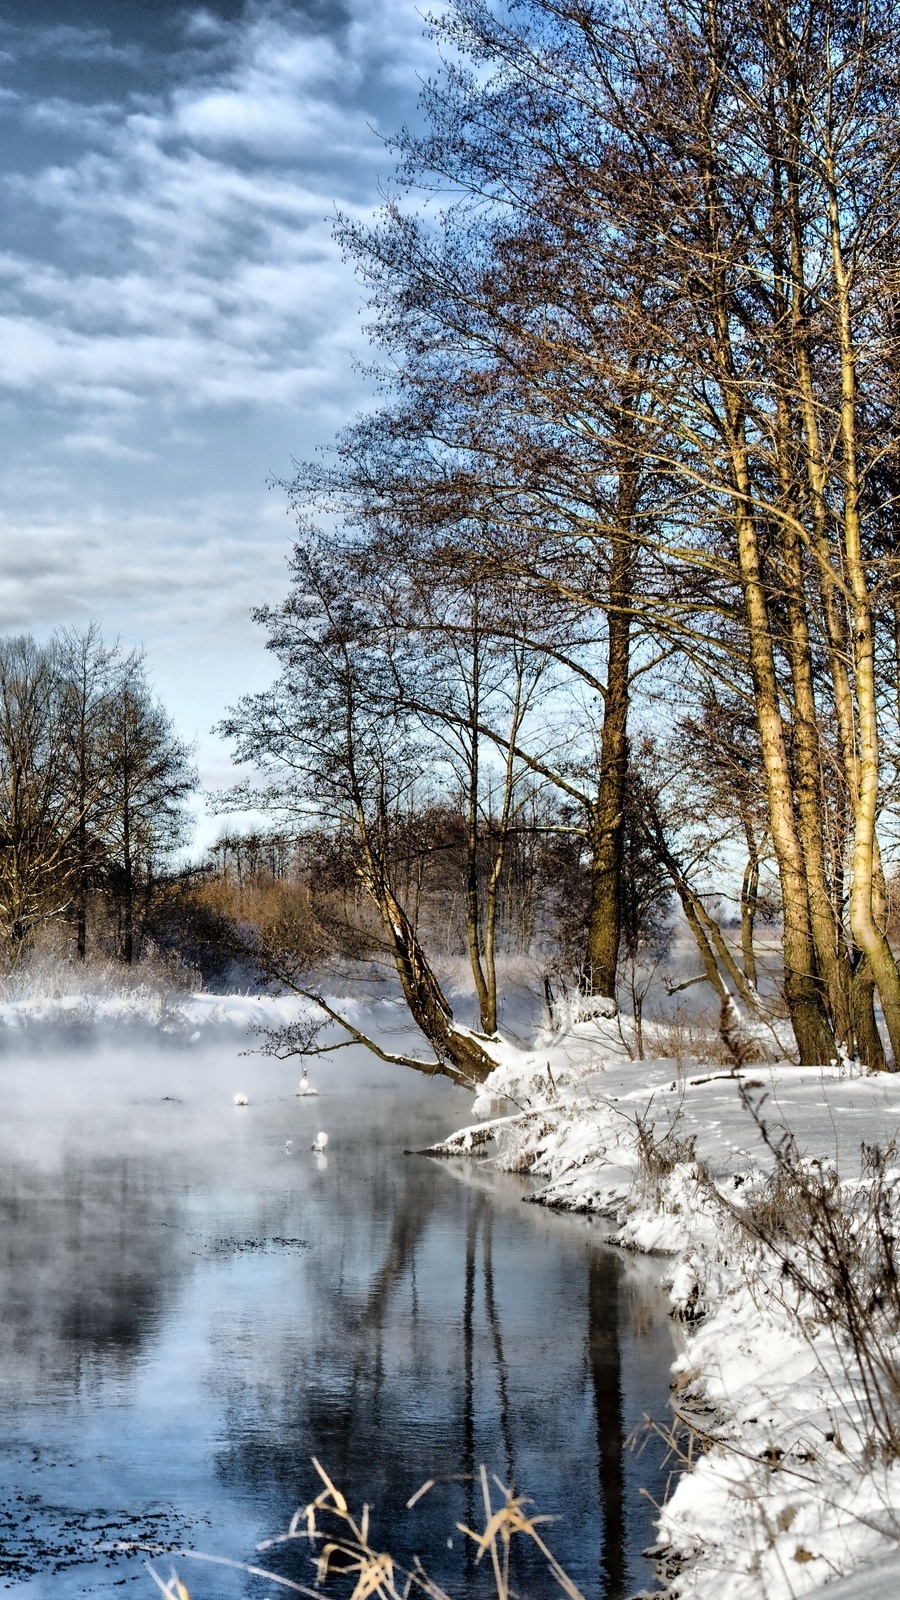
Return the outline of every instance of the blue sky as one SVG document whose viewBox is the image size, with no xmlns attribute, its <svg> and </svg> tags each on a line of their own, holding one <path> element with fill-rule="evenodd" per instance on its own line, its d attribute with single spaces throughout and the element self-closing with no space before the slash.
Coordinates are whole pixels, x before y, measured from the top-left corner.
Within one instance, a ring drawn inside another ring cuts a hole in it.
<svg viewBox="0 0 900 1600">
<path fill-rule="evenodd" d="M 413 115 L 419 80 L 436 62 L 413 0 L 298 0 L 292 4 L 226 0 L 198 7 L 143 0 L 13 0 L 0 18 L 0 631 L 36 631 L 97 619 L 108 637 L 146 646 L 152 677 L 184 736 L 197 739 L 201 773 L 209 785 L 228 779 L 226 752 L 208 731 L 230 701 L 272 677 L 248 610 L 283 593 L 291 530 L 283 494 L 266 483 L 329 439 L 368 397 L 352 358 L 364 351 L 358 286 L 330 236 L 334 209 L 371 214 L 393 161 L 379 137 Z"/>
</svg>

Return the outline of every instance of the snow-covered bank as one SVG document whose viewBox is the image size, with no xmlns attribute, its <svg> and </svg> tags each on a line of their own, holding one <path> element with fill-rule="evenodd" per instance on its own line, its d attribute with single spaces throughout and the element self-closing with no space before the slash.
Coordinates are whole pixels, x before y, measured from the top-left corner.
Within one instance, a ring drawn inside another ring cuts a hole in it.
<svg viewBox="0 0 900 1600">
<path fill-rule="evenodd" d="M 132 988 L 96 992 L 80 991 L 0 1001 L 0 1038 L 5 1031 L 18 1035 L 38 1028 L 42 1031 L 57 1028 L 71 1033 L 94 1026 L 107 1034 L 121 1029 L 144 1028 L 181 1036 L 214 1027 L 242 1031 L 258 1027 L 277 1027 L 295 1019 L 309 1010 L 308 1002 L 240 994 L 224 995 L 159 990 L 140 984 Z"/>
<path fill-rule="evenodd" d="M 683 1472 L 659 1519 L 659 1567 L 678 1600 L 788 1600 L 836 1580 L 835 1600 L 900 1594 L 900 1457 L 883 1432 L 900 1424 L 900 1337 L 896 1285 L 891 1306 L 872 1305 L 885 1360 L 873 1377 L 840 1321 L 798 1288 L 789 1265 L 795 1258 L 816 1276 L 802 1244 L 774 1248 L 744 1223 L 754 1206 L 787 1204 L 783 1184 L 771 1186 L 776 1147 L 790 1129 L 801 1170 L 836 1196 L 852 1247 L 865 1251 L 872 1180 L 861 1174 L 861 1145 L 888 1146 L 900 1129 L 900 1076 L 862 1077 L 842 1067 L 752 1066 L 738 1076 L 717 1068 L 677 1071 L 674 1061 L 628 1062 L 611 1023 L 577 1025 L 563 1040 L 547 1036 L 530 1052 L 503 1048 L 501 1063 L 476 1098 L 475 1115 L 491 1118 L 449 1138 L 446 1151 L 483 1148 L 499 1166 L 539 1178 L 538 1201 L 607 1217 L 613 1238 L 626 1248 L 666 1253 L 673 1312 L 684 1335 L 673 1378 Z M 900 1228 L 900 1166 L 891 1155 L 882 1173 L 878 1219 L 890 1254 Z"/>
<path fill-rule="evenodd" d="M 37 992 L 0 1000 L 0 1049 L 5 1036 L 20 1041 L 23 1034 L 33 1034 L 36 1039 L 63 1035 L 74 1043 L 83 1034 L 105 1037 L 121 1031 L 149 1032 L 163 1040 L 169 1036 L 196 1042 L 213 1032 L 240 1033 L 252 1040 L 255 1030 L 278 1030 L 314 1013 L 315 1007 L 308 1000 L 288 995 L 191 992 L 139 982 L 132 986 L 120 981 L 114 985 L 58 988 L 56 992 Z M 373 1002 L 352 997 L 324 997 L 358 1024 L 366 1022 L 383 1034 L 395 1032 L 405 1019 L 401 1005 L 391 998 Z"/>
</svg>

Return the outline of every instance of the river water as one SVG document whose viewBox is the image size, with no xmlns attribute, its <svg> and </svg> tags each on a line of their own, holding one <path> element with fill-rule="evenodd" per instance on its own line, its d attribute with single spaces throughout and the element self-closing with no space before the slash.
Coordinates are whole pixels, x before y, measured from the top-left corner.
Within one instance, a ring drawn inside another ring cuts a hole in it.
<svg viewBox="0 0 900 1600">
<path fill-rule="evenodd" d="M 121 1540 L 163 1551 L 185 1548 L 259 1565 L 309 1583 L 309 1552 L 296 1542 L 258 1556 L 256 1544 L 285 1530 L 294 1511 L 318 1490 L 310 1458 L 316 1455 L 356 1505 L 372 1504 L 374 1539 L 408 1564 L 416 1556 L 456 1597 L 490 1591 L 455 1523 L 476 1518 L 479 1463 L 532 1497 L 537 1510 L 560 1519 L 544 1530 L 549 1544 L 587 1597 L 619 1600 L 652 1581 L 641 1552 L 652 1539 L 652 1503 L 665 1492 L 661 1447 L 652 1438 L 636 1451 L 628 1441 L 647 1413 L 665 1420 L 672 1338 L 652 1269 L 604 1248 L 595 1225 L 523 1204 L 523 1182 L 480 1167 L 410 1155 L 469 1118 L 469 1096 L 353 1052 L 315 1064 L 318 1098 L 298 1099 L 295 1065 L 242 1054 L 233 1037 L 167 1047 L 125 1036 L 105 1044 L 6 1046 L 0 1060 L 4 1118 L 0 1130 L 0 1453 L 0 1584 L 33 1596 L 147 1596 L 155 1592 L 140 1555 L 111 1549 Z M 177 1566 L 195 1598 L 285 1594 L 268 1579 L 181 1557 Z M 559 1590 L 524 1544 L 512 1566 L 516 1589 L 536 1600 Z M 411 1512 L 404 1502 L 429 1478 L 439 1483 Z M 309 1149 L 320 1128 L 330 1136 L 325 1159 Z M 153 1557 L 165 1578 L 172 1562 Z"/>
</svg>

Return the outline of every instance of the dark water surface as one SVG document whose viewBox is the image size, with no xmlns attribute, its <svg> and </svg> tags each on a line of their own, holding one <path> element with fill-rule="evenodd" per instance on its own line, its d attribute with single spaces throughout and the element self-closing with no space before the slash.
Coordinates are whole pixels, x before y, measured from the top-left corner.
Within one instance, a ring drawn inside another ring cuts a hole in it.
<svg viewBox="0 0 900 1600">
<path fill-rule="evenodd" d="M 627 1596 L 651 1581 L 640 1552 L 652 1539 L 652 1502 L 664 1492 L 660 1447 L 652 1439 L 637 1453 L 626 1442 L 647 1412 L 664 1419 L 673 1343 L 652 1269 L 603 1248 L 594 1225 L 522 1204 L 523 1183 L 482 1168 L 406 1156 L 468 1119 L 470 1099 L 450 1086 L 350 1056 L 316 1066 L 319 1098 L 297 1099 L 294 1066 L 240 1055 L 234 1040 L 161 1048 L 128 1040 L 100 1049 L 5 1050 L 0 1059 L 4 1117 L 0 1129 L 0 1585 L 38 1596 L 155 1594 L 140 1557 L 103 1548 L 118 1540 L 214 1553 L 311 1581 L 305 1546 L 256 1556 L 257 1542 L 281 1532 L 318 1487 L 309 1458 L 317 1456 L 356 1505 L 373 1505 L 374 1538 L 407 1563 L 416 1554 L 456 1597 L 489 1592 L 455 1524 L 478 1516 L 473 1475 L 481 1462 L 559 1520 L 544 1531 L 550 1545 L 590 1600 Z M 178 1568 L 196 1598 L 287 1594 L 265 1579 L 181 1559 Z M 560 1591 L 524 1546 L 514 1570 L 515 1588 L 537 1600 Z M 404 1503 L 426 1478 L 447 1478 L 409 1513 Z M 308 1148 L 320 1127 L 330 1135 L 326 1160 Z M 250 1095 L 246 1109 L 231 1104 L 235 1090 Z"/>
</svg>

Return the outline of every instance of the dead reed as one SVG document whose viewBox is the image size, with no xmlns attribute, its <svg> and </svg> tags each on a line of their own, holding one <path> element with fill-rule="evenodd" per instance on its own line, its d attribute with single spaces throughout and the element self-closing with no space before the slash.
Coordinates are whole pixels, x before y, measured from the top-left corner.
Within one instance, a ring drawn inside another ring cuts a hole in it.
<svg viewBox="0 0 900 1600">
<path fill-rule="evenodd" d="M 401 1567 L 388 1552 L 377 1549 L 371 1541 L 369 1506 L 356 1515 L 320 1463 L 314 1459 L 312 1463 L 323 1485 L 315 1499 L 296 1512 L 286 1533 L 259 1546 L 260 1550 L 272 1549 L 300 1539 L 308 1543 L 315 1570 L 313 1585 L 305 1585 L 253 1566 L 242 1568 L 296 1593 L 318 1600 L 335 1580 L 351 1600 L 408 1600 L 413 1593 L 434 1600 L 451 1600 L 447 1593 L 417 1561 L 411 1570 Z M 483 1465 L 479 1471 L 484 1526 L 476 1530 L 458 1522 L 457 1529 L 477 1547 L 476 1563 L 488 1563 L 497 1600 L 510 1600 L 510 1550 L 515 1539 L 530 1539 L 545 1561 L 548 1571 L 568 1600 L 584 1600 L 583 1595 L 565 1572 L 544 1540 L 540 1525 L 551 1519 L 528 1513 L 528 1502 L 488 1474 Z M 148 1561 L 147 1568 L 165 1600 L 191 1600 L 189 1590 L 176 1571 L 166 1581 Z M 435 1486 L 431 1479 L 406 1503 L 409 1510 Z M 184 1551 L 183 1558 L 219 1560 Z"/>
</svg>

